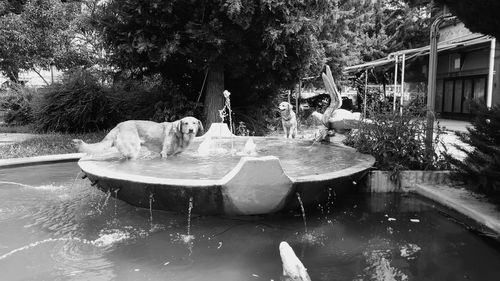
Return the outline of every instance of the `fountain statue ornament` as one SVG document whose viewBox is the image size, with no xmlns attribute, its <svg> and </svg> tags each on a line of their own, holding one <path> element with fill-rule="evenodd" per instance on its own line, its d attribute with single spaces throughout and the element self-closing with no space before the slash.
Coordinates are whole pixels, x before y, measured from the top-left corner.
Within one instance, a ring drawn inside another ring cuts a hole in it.
<svg viewBox="0 0 500 281">
<path fill-rule="evenodd" d="M 251 137 L 247 140 L 242 150 L 238 152 L 234 147 L 234 137 L 231 106 L 230 97 L 231 93 L 224 89 L 223 95 L 225 100 L 223 109 L 219 110 L 219 115 L 221 119 L 221 123 L 217 124 L 219 129 L 219 137 L 224 135 L 223 129 L 227 133 L 227 126 L 223 123 L 228 116 L 229 124 L 229 128 L 230 128 L 228 133 L 231 139 L 231 148 L 229 152 L 223 148 L 221 143 L 213 139 L 210 133 L 212 131 L 207 132 L 203 142 L 201 142 L 198 148 L 198 156 L 205 156 L 225 154 L 244 156 L 257 156 L 256 145 Z"/>
<path fill-rule="evenodd" d="M 323 114 L 315 111 L 311 115 L 321 123 L 321 126 L 315 135 L 314 140 L 316 142 L 329 140 L 328 136 L 333 132 L 342 133 L 346 131 L 357 127 L 360 122 L 370 122 L 370 120 L 361 118 L 361 114 L 358 112 L 353 112 L 340 108 L 342 105 L 342 98 L 340 92 L 338 91 L 329 66 L 327 64 L 326 69 L 326 73 L 322 73 L 322 78 L 327 92 L 330 96 L 330 104 Z"/>
</svg>

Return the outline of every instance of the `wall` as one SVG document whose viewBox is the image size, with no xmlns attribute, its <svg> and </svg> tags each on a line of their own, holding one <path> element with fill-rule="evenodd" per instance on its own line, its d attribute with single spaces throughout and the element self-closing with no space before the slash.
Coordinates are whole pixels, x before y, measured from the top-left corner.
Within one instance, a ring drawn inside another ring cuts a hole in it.
<svg viewBox="0 0 500 281">
<path fill-rule="evenodd" d="M 437 42 L 441 42 L 445 41 L 450 42 L 457 41 L 453 39 L 459 39 L 465 37 L 469 35 L 475 35 L 470 30 L 466 28 L 464 24 L 461 22 L 454 22 L 454 23 L 446 25 L 442 25 L 440 29 L 440 35 Z"/>
<path fill-rule="evenodd" d="M 455 51 L 451 53 L 443 54 L 438 55 L 438 65 L 437 74 L 438 78 L 466 76 L 484 74 L 488 74 L 489 60 L 489 44 L 481 47 L 483 49 L 477 50 L 469 51 L 465 49 Z M 456 59 L 460 60 L 460 68 L 454 68 Z"/>
<path fill-rule="evenodd" d="M 496 43 L 495 58 L 495 62 L 494 69 L 495 73 L 493 79 L 493 88 L 492 101 L 492 105 L 500 105 L 500 73 L 499 75 L 500 67 L 500 43 L 498 39 Z"/>
<path fill-rule="evenodd" d="M 19 80 L 25 83 L 26 86 L 38 88 L 39 87 L 43 87 L 47 85 L 43 79 L 34 71 L 25 71 L 19 73 Z M 42 77 L 50 84 L 52 79 L 50 70 L 39 70 Z M 62 78 L 63 72 L 54 68 L 53 73 L 54 78 L 54 82 L 59 82 Z M 0 85 L 8 80 L 8 78 L 0 74 Z"/>
</svg>

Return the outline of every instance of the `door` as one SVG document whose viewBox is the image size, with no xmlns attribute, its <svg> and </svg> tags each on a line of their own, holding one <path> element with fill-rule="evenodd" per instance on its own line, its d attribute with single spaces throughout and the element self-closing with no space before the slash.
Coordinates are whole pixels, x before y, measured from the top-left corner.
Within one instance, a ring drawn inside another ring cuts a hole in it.
<svg viewBox="0 0 500 281">
<path fill-rule="evenodd" d="M 439 90 L 437 92 L 436 98 L 440 98 L 440 102 L 436 101 L 436 111 L 438 112 L 449 113 L 455 115 L 466 114 L 470 114 L 470 106 L 472 101 L 480 102 L 484 103 L 486 94 L 487 82 L 487 75 L 480 75 L 482 76 L 448 78 L 443 80 L 443 88 L 440 95 Z"/>
</svg>

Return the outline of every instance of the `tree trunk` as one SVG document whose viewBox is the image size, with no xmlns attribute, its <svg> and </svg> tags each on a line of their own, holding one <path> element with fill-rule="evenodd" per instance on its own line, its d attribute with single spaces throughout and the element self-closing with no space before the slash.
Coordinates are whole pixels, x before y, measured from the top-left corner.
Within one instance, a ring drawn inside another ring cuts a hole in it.
<svg viewBox="0 0 500 281">
<path fill-rule="evenodd" d="M 204 103 L 204 122 L 205 128 L 209 128 L 212 123 L 217 122 L 221 122 L 219 112 L 224 106 L 224 98 L 223 94 L 224 88 L 224 66 L 219 63 L 215 63 L 209 70 L 207 80 L 207 85 L 205 98 Z"/>
<path fill-rule="evenodd" d="M 9 69 L 8 73 L 7 71 L 7 76 L 10 80 L 11 81 L 17 83 L 19 83 L 19 72 L 17 70 L 13 70 Z"/>
</svg>

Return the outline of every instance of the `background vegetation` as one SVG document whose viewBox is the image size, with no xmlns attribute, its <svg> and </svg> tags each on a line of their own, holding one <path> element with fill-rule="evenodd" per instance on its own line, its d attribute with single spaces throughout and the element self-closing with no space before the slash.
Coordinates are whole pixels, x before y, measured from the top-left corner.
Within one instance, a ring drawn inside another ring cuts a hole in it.
<svg viewBox="0 0 500 281">
<path fill-rule="evenodd" d="M 480 104 L 475 104 L 474 109 L 475 117 L 472 123 L 472 127 L 468 129 L 468 133 L 459 134 L 459 137 L 462 142 L 469 145 L 472 149 L 465 149 L 457 144 L 456 148 L 466 154 L 465 160 L 455 158 L 451 155 L 447 155 L 447 159 L 453 166 L 458 175 L 466 182 L 483 192 L 489 194 L 493 194 L 500 200 L 500 106 L 495 106 L 489 109 Z"/>
<path fill-rule="evenodd" d="M 371 105 L 369 112 L 371 122 L 361 123 L 358 129 L 349 133 L 345 139 L 344 143 L 355 148 L 362 153 L 370 154 L 376 158 L 375 168 L 380 170 L 391 171 L 395 175 L 402 170 L 439 170 L 448 169 L 449 165 L 444 156 L 435 150 L 428 151 L 425 144 L 426 130 L 426 111 L 420 107 L 416 108 L 411 106 L 404 108 L 402 116 L 398 111 L 374 109 Z M 442 139 L 443 129 L 438 126 L 435 131 L 433 143 L 434 147 L 442 146 Z M 377 102 L 373 105 L 377 106 Z"/>
<path fill-rule="evenodd" d="M 131 108 L 144 114 L 135 116 L 141 119 L 168 119 L 184 111 L 204 120 L 206 124 L 219 120 L 218 111 L 222 106 L 222 91 L 227 88 L 232 94 L 233 120 L 244 122 L 250 131 L 263 135 L 277 126 L 270 124 L 276 120 L 276 101 L 296 85 L 301 77 L 318 77 L 310 81 L 320 83 L 319 74 L 324 65 L 329 64 L 338 76 L 343 66 L 379 58 L 396 49 L 425 45 L 429 25 L 432 19 L 432 7 L 427 3 L 417 5 L 395 0 L 368 1 L 360 0 L 284 1 L 280 0 L 164 1 L 103 1 L 13 0 L 0 2 L 0 71 L 14 82 L 18 82 L 18 71 L 47 69 L 52 66 L 74 73 L 74 69 L 92 73 L 91 91 L 88 95 L 85 109 L 75 109 L 75 112 L 54 113 L 51 117 L 48 111 L 64 107 L 48 103 L 64 102 L 68 105 L 82 93 L 68 77 L 60 86 L 53 85 L 42 91 L 42 101 L 34 98 L 34 114 L 42 114 L 33 119 L 42 122 L 35 127 L 42 130 L 77 131 L 99 130 L 108 127 L 102 116 L 90 118 L 92 110 L 98 114 L 108 113 L 109 123 L 128 117 L 124 108 Z M 104 107 L 100 111 L 90 104 L 92 100 Z M 154 80 L 157 86 L 154 90 L 145 85 Z M 58 124 L 55 115 L 67 121 Z M 68 122 L 70 116 L 76 116 L 75 123 Z"/>
</svg>

